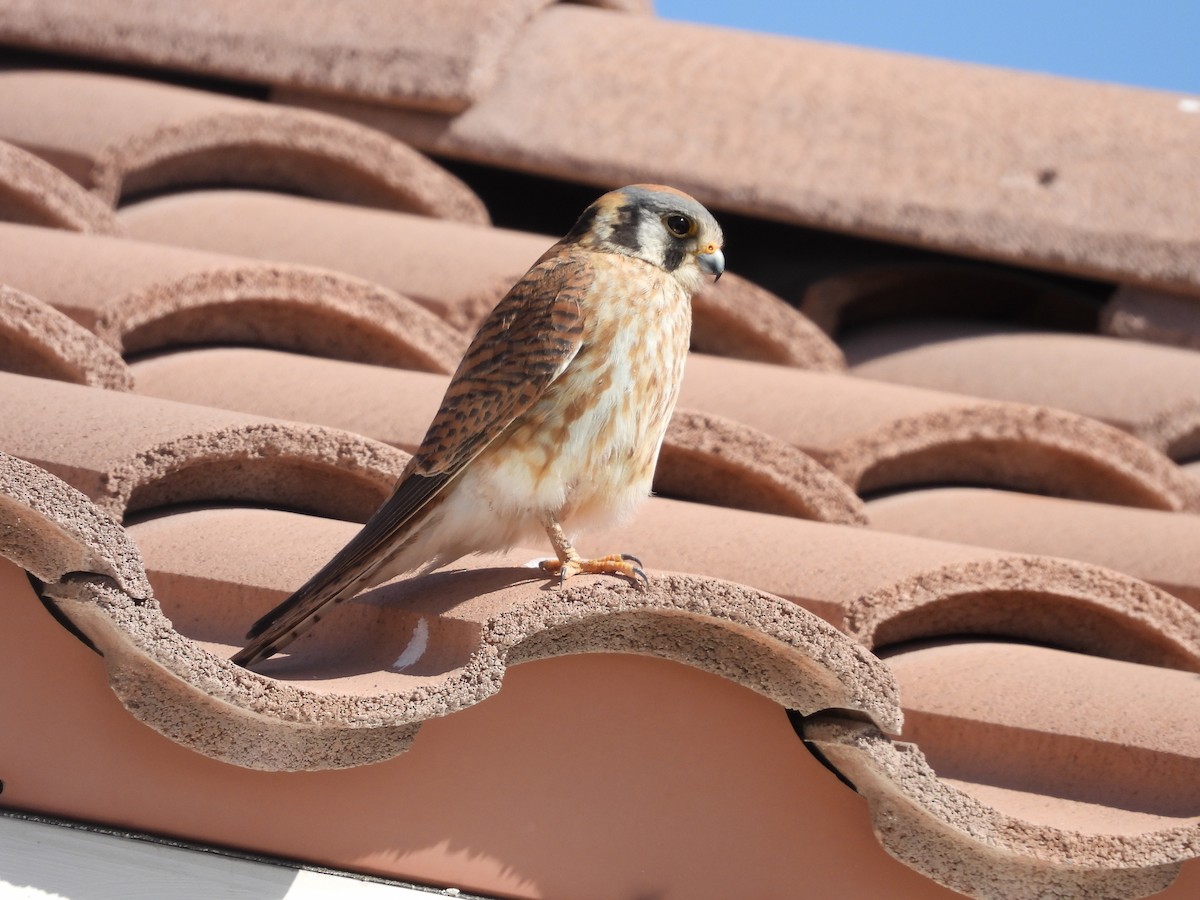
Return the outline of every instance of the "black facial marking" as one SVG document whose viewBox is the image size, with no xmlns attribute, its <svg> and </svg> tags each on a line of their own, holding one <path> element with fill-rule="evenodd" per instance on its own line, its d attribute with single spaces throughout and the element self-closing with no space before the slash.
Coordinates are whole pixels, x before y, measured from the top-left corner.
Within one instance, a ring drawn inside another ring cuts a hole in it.
<svg viewBox="0 0 1200 900">
<path fill-rule="evenodd" d="M 613 243 L 624 247 L 630 250 L 637 250 L 639 245 L 640 208 L 632 203 L 626 203 L 619 208 L 609 239 Z"/>
<path fill-rule="evenodd" d="M 681 265 L 685 257 L 685 249 L 679 244 L 673 243 L 666 250 L 663 260 L 663 266 L 666 271 L 673 272 Z"/>
<path fill-rule="evenodd" d="M 599 211 L 597 206 L 593 205 L 585 209 L 576 222 L 564 238 L 567 240 L 574 240 L 579 238 L 590 230 Z"/>
</svg>

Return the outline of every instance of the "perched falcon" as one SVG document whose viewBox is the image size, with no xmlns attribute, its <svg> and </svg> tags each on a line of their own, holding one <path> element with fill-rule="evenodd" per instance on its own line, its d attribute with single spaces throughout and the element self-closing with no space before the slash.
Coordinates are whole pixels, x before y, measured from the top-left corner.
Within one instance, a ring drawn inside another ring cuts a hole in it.
<svg viewBox="0 0 1200 900">
<path fill-rule="evenodd" d="M 607 193 L 587 208 L 567 235 L 547 251 L 498 304 L 483 323 L 455 373 L 429 430 L 389 497 L 351 541 L 293 595 L 257 622 L 247 635 L 252 642 L 232 659 L 247 667 L 273 655 L 321 619 L 327 607 L 404 572 L 441 566 L 470 553 L 506 550 L 546 531 L 557 557 L 541 567 L 561 579 L 583 572 L 646 578 L 635 558 L 618 554 L 583 560 L 561 527 L 619 518 L 649 493 L 657 458 L 677 397 L 689 345 L 692 296 L 707 275 L 719 277 L 724 268 L 722 231 L 712 215 L 692 197 L 663 185 L 634 185 Z"/>
</svg>

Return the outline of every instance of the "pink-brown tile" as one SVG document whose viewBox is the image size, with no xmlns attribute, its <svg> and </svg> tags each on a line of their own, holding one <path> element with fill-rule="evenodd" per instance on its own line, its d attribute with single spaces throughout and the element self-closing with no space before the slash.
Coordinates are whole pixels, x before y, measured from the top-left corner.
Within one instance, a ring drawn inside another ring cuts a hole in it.
<svg viewBox="0 0 1200 900">
<path fill-rule="evenodd" d="M 458 179 L 402 143 L 370 129 L 334 117 L 136 79 L 79 72 L 0 70 L 0 137 L 45 158 L 113 207 L 124 197 L 200 184 L 236 184 L 298 192 L 346 201 L 478 223 L 489 221 L 483 203 Z"/>
<path fill-rule="evenodd" d="M 387 289 L 335 272 L 285 264 L 272 264 L 115 238 L 0 223 L 0 236 L 7 250 L 0 260 L 0 280 L 52 305 L 123 352 L 144 352 L 184 344 L 223 341 L 292 348 L 323 355 L 447 372 L 455 366 L 466 343 L 462 336 L 415 303 Z"/>
<path fill-rule="evenodd" d="M 120 228 L 110 209 L 101 201 L 83 189 L 60 170 L 16 146 L 0 141 L 0 221 L 102 234 L 116 234 Z"/>
</svg>

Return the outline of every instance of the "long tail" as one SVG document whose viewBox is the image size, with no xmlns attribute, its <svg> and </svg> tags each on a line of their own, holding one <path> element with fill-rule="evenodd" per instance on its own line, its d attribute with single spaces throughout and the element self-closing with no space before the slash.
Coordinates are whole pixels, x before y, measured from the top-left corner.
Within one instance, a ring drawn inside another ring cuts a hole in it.
<svg viewBox="0 0 1200 900">
<path fill-rule="evenodd" d="M 246 635 L 252 642 L 231 658 L 234 663 L 244 667 L 250 667 L 272 656 L 319 622 L 329 607 L 353 596 L 373 583 L 370 579 L 373 570 L 345 574 L 341 577 L 330 578 L 333 560 L 296 592 L 257 621 Z"/>
<path fill-rule="evenodd" d="M 255 623 L 246 635 L 252 642 L 231 659 L 235 664 L 248 667 L 273 655 L 321 620 L 326 607 L 340 602 L 400 572 L 414 568 L 426 560 L 409 558 L 415 551 L 412 545 L 422 531 L 439 520 L 440 491 L 451 480 L 445 475 L 430 476 L 408 475 L 401 478 L 391 496 L 343 548 L 294 594 Z"/>
</svg>

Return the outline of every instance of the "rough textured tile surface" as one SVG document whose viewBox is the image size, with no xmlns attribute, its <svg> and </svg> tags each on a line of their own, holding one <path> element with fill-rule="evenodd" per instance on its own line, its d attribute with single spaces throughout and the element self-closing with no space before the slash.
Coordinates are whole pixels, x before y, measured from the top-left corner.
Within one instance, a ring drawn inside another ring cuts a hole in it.
<svg viewBox="0 0 1200 900">
<path fill-rule="evenodd" d="M 692 354 L 681 392 L 681 405 L 734 419 L 800 447 L 861 493 L 913 484 L 966 482 L 1161 509 L 1190 509 L 1200 504 L 1194 482 L 1166 457 L 1129 435 L 1085 417 L 1041 407 L 981 400 L 973 397 L 898 386 L 844 375 L 802 371 Z"/>
<path fill-rule="evenodd" d="M 680 664 L 628 655 L 581 655 L 534 662 L 511 668 L 498 695 L 452 716 L 428 721 L 405 756 L 373 766 L 334 771 L 282 774 L 248 770 L 208 759 L 158 734 L 129 715 L 107 686 L 103 661 L 47 615 L 20 568 L 0 561 L 0 594 L 5 600 L 9 626 L 0 631 L 1 686 L 6 712 L 22 721 L 39 722 L 38 741 L 17 729 L 0 729 L 0 751 L 7 762 L 5 803 L 12 806 L 178 835 L 180 809 L 187 809 L 189 838 L 332 866 L 492 895 L 621 898 L 676 889 L 684 896 L 707 899 L 739 895 L 749 883 L 773 895 L 852 892 L 907 900 L 950 900 L 954 895 L 889 857 L 874 839 L 863 803 L 804 750 L 779 706 L 747 689 Z M 406 797 L 406 814 L 397 815 L 396 797 Z M 313 817 L 314 805 L 333 814 Z"/>
<path fill-rule="evenodd" d="M 0 223 L 0 238 L 8 251 L 0 258 L 0 281 L 22 290 L 59 309 L 121 351 L 135 353 L 206 342 L 260 343 L 324 355 L 444 372 L 452 372 L 465 346 L 465 338 L 410 300 L 389 290 L 342 273 L 283 263 L 273 264 L 103 236 L 85 235 Z"/>
<path fill-rule="evenodd" d="M 315 265 L 355 274 L 414 298 L 456 327 L 471 331 L 511 286 L 556 239 L 550 236 L 422 219 L 291 197 L 235 191 L 207 191 L 156 199 L 123 209 L 121 217 L 130 234 L 147 240 L 259 258 Z M 776 296 L 728 272 L 719 283 L 706 285 L 693 299 L 693 345 L 707 352 L 823 370 L 844 369 L 841 351 L 809 321 Z"/>
<path fill-rule="evenodd" d="M 9 43 L 276 84 L 294 84 L 322 91 L 360 95 L 440 109 L 461 109 L 488 88 L 515 35 L 527 18 L 553 0 L 413 0 L 394 7 L 380 7 L 369 0 L 350 0 L 339 5 L 331 17 L 329 7 L 315 0 L 294 0 L 278 10 L 288 26 L 280 29 L 276 16 L 264 15 L 262 5 L 248 0 L 200 2 L 183 9 L 166 0 L 130 6 L 117 0 L 95 3 L 78 0 L 23 0 L 5 5 L 0 20 L 0 38 Z M 645 7 L 645 0 L 595 0 L 596 5 L 632 10 Z"/>
<path fill-rule="evenodd" d="M 0 283 L 0 369 L 17 374 L 41 377 L 118 390 L 129 390 L 133 383 L 132 375 L 115 349 L 56 309 L 20 291 Z"/>
<path fill-rule="evenodd" d="M 0 72 L 0 137 L 46 159 L 113 207 L 126 195 L 177 189 L 190 185 L 237 184 L 303 193 L 356 203 L 478 223 L 489 221 L 483 203 L 458 179 L 402 143 L 370 129 L 334 117 L 133 79 L 87 73 L 20 70 Z"/>
<path fill-rule="evenodd" d="M 677 184 L 715 208 L 926 245 L 964 254 L 1200 292 L 1200 206 L 1178 201 L 1200 192 L 1200 117 L 1186 112 L 1171 94 L 749 33 L 611 15 L 577 6 L 557 5 L 536 16 L 514 44 L 493 91 L 455 118 L 314 98 L 313 103 L 380 126 L 427 150 L 595 184 L 651 179 Z M 680 134 L 686 134 L 689 153 L 679 154 Z"/>
<path fill-rule="evenodd" d="M 857 334 L 843 345 L 857 375 L 884 381 L 1001 400 L 1060 408 L 1115 425 L 1176 459 L 1200 454 L 1200 353 L 1088 335 L 984 331 L 963 323 L 937 322 L 884 326 Z M 1085 378 L 1068 373 L 1087 373 Z"/>
<path fill-rule="evenodd" d="M 1200 707 L 1200 682 L 1185 673 L 1029 645 L 985 641 L 941 644 L 899 652 L 887 660 L 901 685 L 906 717 L 903 739 L 919 744 L 927 761 L 942 777 L 1075 801 L 1082 805 L 1059 811 L 1062 818 L 1053 821 L 1054 806 L 1045 809 L 1045 823 L 1085 831 L 1140 832 L 1200 824 Z M 1036 809 L 1013 810 L 1029 821 L 1038 821 Z M 1086 805 L 1097 808 L 1090 823 Z"/>
<path fill-rule="evenodd" d="M 871 807 L 877 836 L 892 855 L 960 893 L 983 900 L 1031 900 L 1043 897 L 1138 897 L 1168 889 L 1182 861 L 1192 859 L 1197 827 L 1194 822 L 1136 835 L 1082 832 L 1031 823 L 993 808 L 936 776 L 916 745 L 888 742 L 868 725 L 830 716 L 809 722 L 805 728 L 806 737 L 853 783 Z M 1182 898 L 1186 893 L 1172 891 L 1170 896 Z"/>
<path fill-rule="evenodd" d="M 20 148 L 0 141 L 0 221 L 103 234 L 116 234 L 120 229 L 110 209 L 100 200 L 87 192 L 58 169 Z"/>
<path fill-rule="evenodd" d="M 344 432 L 44 380 L 0 373 L 0 449 L 41 466 L 88 496 L 107 514 L 119 520 L 131 512 L 188 502 L 252 500 L 348 518 L 365 517 L 383 500 L 408 456 L 385 445 Z"/>
<path fill-rule="evenodd" d="M 883 530 L 1006 550 L 1082 560 L 1120 571 L 1156 585 L 1200 609 L 1200 561 L 1193 549 L 1200 544 L 1200 516 L 1139 509 L 990 490 L 963 488 L 946 488 L 908 492 L 875 499 L 866 505 L 869 525 Z"/>
<path fill-rule="evenodd" d="M 172 400 L 325 425 L 360 433 L 414 453 L 439 406 L 446 386 L 445 377 L 249 348 L 213 348 L 158 355 L 134 364 L 138 393 Z M 663 445 L 654 485 L 657 492 L 721 505 L 844 523 L 863 523 L 862 503 L 844 482 L 793 446 L 735 421 L 688 410 L 677 410 Z"/>
<path fill-rule="evenodd" d="M 1200 350 L 1200 302 L 1193 296 L 1123 286 L 1116 292 L 1103 311 L 1102 324 L 1105 331 L 1114 335 Z"/>
</svg>

